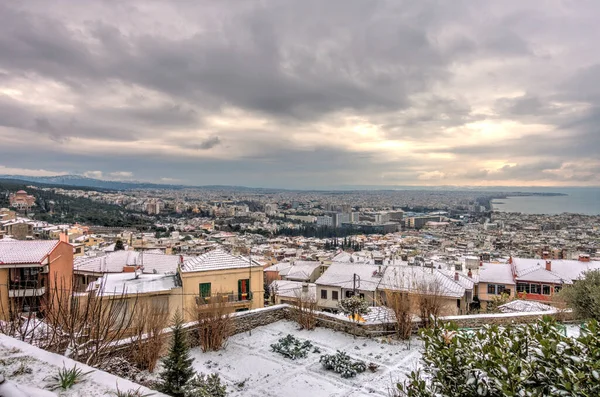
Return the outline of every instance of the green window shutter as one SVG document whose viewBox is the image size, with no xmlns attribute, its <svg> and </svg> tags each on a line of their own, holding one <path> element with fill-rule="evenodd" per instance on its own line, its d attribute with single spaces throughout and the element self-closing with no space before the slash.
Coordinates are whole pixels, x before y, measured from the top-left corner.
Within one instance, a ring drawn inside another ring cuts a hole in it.
<svg viewBox="0 0 600 397">
<path fill-rule="evenodd" d="M 211 283 L 200 283 L 200 287 L 199 285 L 200 291 L 200 296 L 203 297 L 210 297 L 211 295 Z"/>
</svg>

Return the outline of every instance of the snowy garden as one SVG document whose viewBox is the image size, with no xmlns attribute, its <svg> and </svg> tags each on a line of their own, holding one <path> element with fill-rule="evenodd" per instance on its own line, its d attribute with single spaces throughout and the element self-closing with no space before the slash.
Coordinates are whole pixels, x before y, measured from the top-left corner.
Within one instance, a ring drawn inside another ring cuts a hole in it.
<svg viewBox="0 0 600 397">
<path fill-rule="evenodd" d="M 261 397 L 294 396 L 329 397 L 388 396 L 388 390 L 394 383 L 405 379 L 404 374 L 414 370 L 418 364 L 422 343 L 415 337 L 408 341 L 398 341 L 397 339 L 379 338 L 370 339 L 357 337 L 323 328 L 317 328 L 311 331 L 298 330 L 298 324 L 290 321 L 281 321 L 269 325 L 257 328 L 249 332 L 232 336 L 222 351 L 203 353 L 200 348 L 192 348 L 191 355 L 194 359 L 193 367 L 197 372 L 218 373 L 228 387 L 229 396 L 252 396 Z M 328 355 L 335 356 L 338 351 L 346 353 L 353 362 L 364 362 L 365 370 L 352 377 L 345 378 L 334 371 L 326 369 L 320 357 Z M 271 347 L 290 334 L 300 342 L 298 349 L 305 352 L 307 356 L 294 358 L 276 351 Z M 303 342 L 310 342 L 310 347 L 302 349 Z"/>
</svg>

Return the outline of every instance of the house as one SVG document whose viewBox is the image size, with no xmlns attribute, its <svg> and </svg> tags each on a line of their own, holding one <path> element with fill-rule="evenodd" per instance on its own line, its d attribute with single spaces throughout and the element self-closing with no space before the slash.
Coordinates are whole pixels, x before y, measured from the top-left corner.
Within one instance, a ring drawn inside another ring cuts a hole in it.
<svg viewBox="0 0 600 397">
<path fill-rule="evenodd" d="M 293 304 L 297 302 L 301 299 L 308 302 L 317 302 L 317 288 L 315 283 L 307 283 L 295 281 L 281 280 L 275 280 L 270 286 L 270 291 L 273 298 L 273 302 L 276 304 Z"/>
<path fill-rule="evenodd" d="M 182 283 L 185 316 L 189 316 L 190 309 L 194 308 L 198 304 L 209 304 L 212 297 L 217 296 L 225 297 L 232 311 L 242 311 L 250 309 L 262 308 L 264 304 L 264 285 L 263 266 L 259 263 L 245 257 L 232 255 L 219 248 L 184 261 L 179 272 Z"/>
<path fill-rule="evenodd" d="M 31 241 L 6 241 L 0 240 L 0 318 L 6 319 L 18 313 L 43 312 L 44 306 L 57 293 L 70 290 L 73 274 L 73 249 L 70 244 L 60 241 L 37 240 Z"/>
<path fill-rule="evenodd" d="M 279 271 L 279 275 L 282 280 L 297 281 L 308 283 L 313 283 L 322 275 L 325 270 L 325 266 L 321 262 L 313 261 L 295 261 L 286 266 L 285 265 L 286 262 L 281 262 L 282 266 Z"/>
<path fill-rule="evenodd" d="M 378 287 L 379 293 L 379 301 L 383 304 L 387 304 L 387 293 L 400 293 L 410 297 L 430 296 L 435 298 L 440 309 L 439 315 L 458 315 L 466 313 L 473 293 L 474 283 L 466 277 L 462 276 L 457 272 L 450 273 L 442 270 L 417 266 L 387 266 Z M 413 299 L 411 311 L 415 314 L 419 312 L 418 299 Z"/>
<path fill-rule="evenodd" d="M 507 263 L 483 263 L 475 277 L 477 284 L 475 288 L 475 296 L 477 296 L 483 309 L 487 308 L 487 304 L 495 298 L 505 294 L 511 299 L 516 296 L 515 282 L 511 264 Z"/>
<path fill-rule="evenodd" d="M 578 260 L 562 260 L 540 259 L 512 258 L 511 259 L 516 285 L 516 291 L 523 299 L 539 301 L 551 301 L 554 294 L 558 292 L 565 286 L 571 285 L 579 279 L 583 277 L 584 272 L 591 270 L 600 269 L 600 261 L 594 261 L 590 260 L 589 256 L 581 255 Z"/>
<path fill-rule="evenodd" d="M 106 274 L 117 273 L 132 272 L 135 268 L 139 266 L 143 274 L 173 274 L 177 273 L 179 264 L 186 258 L 174 255 L 167 255 L 160 253 L 155 253 L 131 251 L 121 251 L 104 253 L 94 256 L 77 257 L 74 262 L 74 285 L 80 291 L 85 291 L 90 283 L 95 281 Z"/>
<path fill-rule="evenodd" d="M 328 268 L 315 282 L 317 289 L 318 306 L 325 310 L 337 310 L 339 302 L 342 299 L 350 297 L 356 294 L 367 301 L 371 305 L 375 306 L 377 302 L 377 298 L 376 291 L 381 281 L 381 277 L 385 268 L 381 266 L 362 263 L 353 263 L 333 262 Z"/>
<path fill-rule="evenodd" d="M 273 281 L 280 280 L 282 279 L 281 272 L 286 272 L 292 266 L 292 262 L 280 262 L 273 265 L 269 266 L 264 269 L 264 274 L 265 282 L 266 286 L 270 286 Z"/>
<path fill-rule="evenodd" d="M 146 304 L 152 311 L 170 316 L 178 311 L 182 313 L 182 291 L 180 279 L 177 274 L 143 274 L 139 267 L 132 272 L 118 273 L 108 273 L 88 285 L 87 292 L 103 299 L 117 299 L 119 315 L 126 319 L 137 309 L 141 309 Z"/>
</svg>

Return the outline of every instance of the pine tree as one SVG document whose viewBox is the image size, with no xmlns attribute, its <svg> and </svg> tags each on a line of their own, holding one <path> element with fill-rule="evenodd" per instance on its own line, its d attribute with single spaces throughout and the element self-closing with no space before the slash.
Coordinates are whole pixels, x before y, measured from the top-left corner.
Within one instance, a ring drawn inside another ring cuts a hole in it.
<svg viewBox="0 0 600 397">
<path fill-rule="evenodd" d="M 171 342 L 168 355 L 163 361 L 164 370 L 160 374 L 160 378 L 159 391 L 175 397 L 183 397 L 184 393 L 183 388 L 189 380 L 193 377 L 195 373 L 192 366 L 193 359 L 189 357 L 189 349 L 185 332 L 183 329 L 183 320 L 178 310 L 173 319 L 174 324 Z"/>
</svg>

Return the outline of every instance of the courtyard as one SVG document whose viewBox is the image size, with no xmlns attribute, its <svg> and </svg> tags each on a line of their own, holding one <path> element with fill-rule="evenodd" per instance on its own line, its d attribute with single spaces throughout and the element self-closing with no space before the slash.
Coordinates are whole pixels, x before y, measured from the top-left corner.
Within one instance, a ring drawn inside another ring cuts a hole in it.
<svg viewBox="0 0 600 397">
<path fill-rule="evenodd" d="M 276 397 L 327 397 L 334 396 L 341 397 L 388 396 L 388 389 L 397 382 L 405 379 L 405 374 L 417 368 L 422 344 L 415 336 L 409 341 L 401 341 L 381 337 L 371 339 L 357 337 L 325 328 L 318 328 L 312 331 L 299 330 L 296 323 L 288 321 L 280 321 L 269 325 L 256 328 L 251 331 L 233 336 L 228 341 L 226 348 L 217 352 L 203 353 L 200 348 L 192 349 L 193 365 L 197 372 L 218 373 L 228 386 L 229 396 Z M 379 368 L 374 372 L 368 370 L 353 378 L 345 379 L 333 371 L 326 371 L 318 360 L 322 354 L 335 354 L 336 350 L 344 351 L 354 359 L 377 364 Z M 291 333 L 297 338 L 310 341 L 321 353 L 310 352 L 306 358 L 292 360 L 272 351 L 270 345 Z"/>
</svg>

